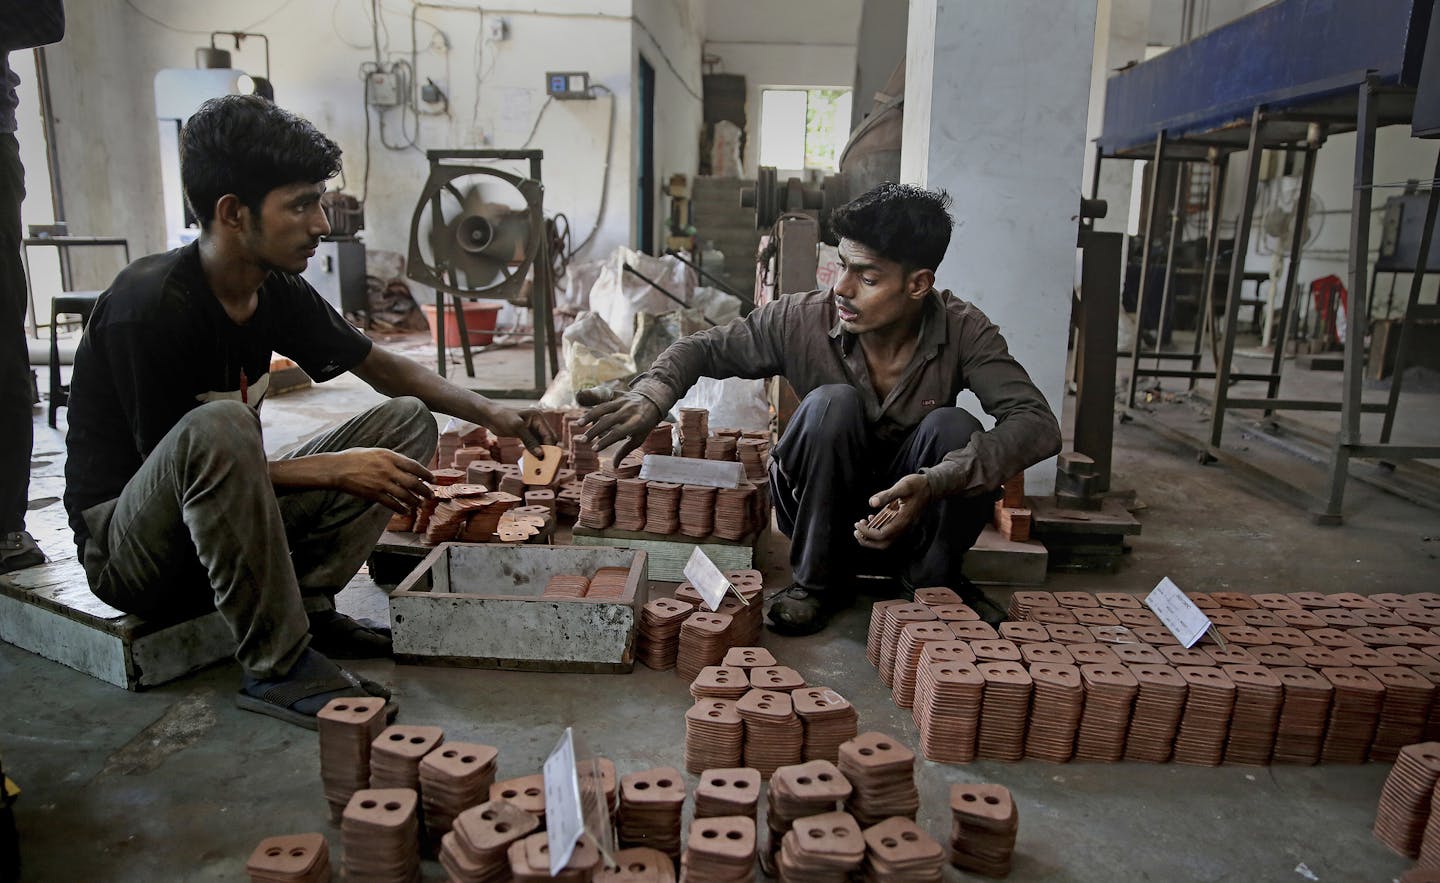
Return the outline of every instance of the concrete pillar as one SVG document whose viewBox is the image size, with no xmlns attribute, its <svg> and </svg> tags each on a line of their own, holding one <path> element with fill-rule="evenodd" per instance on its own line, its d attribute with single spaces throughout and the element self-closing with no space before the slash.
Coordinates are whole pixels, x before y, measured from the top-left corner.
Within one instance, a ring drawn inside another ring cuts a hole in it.
<svg viewBox="0 0 1440 883">
<path fill-rule="evenodd" d="M 1086 195 L 1090 193 L 1094 168 L 1093 162 L 1097 147 L 1095 141 L 1101 133 L 1107 80 L 1114 71 L 1130 63 L 1143 60 L 1148 38 L 1151 0 L 1098 0 L 1090 94 L 1086 133 L 1086 157 L 1081 191 Z M 1108 216 L 1096 222 L 1096 229 L 1103 232 L 1126 232 L 1135 163 L 1128 160 L 1110 160 L 1102 164 L 1098 197 L 1109 202 Z"/>
<path fill-rule="evenodd" d="M 1077 222 L 1085 149 L 1085 133 L 1097 0 L 910 0 L 902 180 L 948 191 L 953 196 L 956 230 L 936 283 L 979 306 L 1002 330 L 1015 356 L 1026 368 L 1057 414 L 1062 412 L 1070 303 L 1075 275 Z M 1044 496 L 1054 491 L 1054 463 L 1048 460 L 1027 472 L 1027 491 Z"/>
</svg>

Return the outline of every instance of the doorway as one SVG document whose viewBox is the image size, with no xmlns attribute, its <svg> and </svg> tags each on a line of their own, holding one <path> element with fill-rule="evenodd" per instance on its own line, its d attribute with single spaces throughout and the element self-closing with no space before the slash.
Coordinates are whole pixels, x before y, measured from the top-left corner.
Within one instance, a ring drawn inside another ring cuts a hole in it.
<svg viewBox="0 0 1440 883">
<path fill-rule="evenodd" d="M 655 69 L 641 54 L 639 60 L 639 106 L 637 163 L 636 174 L 636 221 L 635 240 L 638 250 L 653 255 L 655 251 L 655 196 L 654 165 L 654 131 Z"/>
</svg>

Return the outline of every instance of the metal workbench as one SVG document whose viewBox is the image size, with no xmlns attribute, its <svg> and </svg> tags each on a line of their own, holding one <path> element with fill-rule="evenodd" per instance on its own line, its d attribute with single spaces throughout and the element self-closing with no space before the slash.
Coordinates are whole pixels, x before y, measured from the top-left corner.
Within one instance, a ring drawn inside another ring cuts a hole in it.
<svg viewBox="0 0 1440 883">
<path fill-rule="evenodd" d="M 1361 403 L 1368 292 L 1369 246 L 1376 128 L 1411 122 L 1420 85 L 1440 75 L 1439 48 L 1428 39 L 1436 0 L 1280 0 L 1148 61 L 1119 72 L 1109 79 L 1096 167 L 1106 159 L 1151 160 L 1139 299 L 1143 303 L 1151 246 L 1157 227 L 1161 172 L 1167 163 L 1203 163 L 1209 167 L 1207 243 L 1201 324 L 1190 352 L 1165 352 L 1158 339 L 1154 351 L 1143 353 L 1139 334 L 1132 349 L 1128 406 L 1133 409 L 1140 376 L 1215 380 L 1209 439 L 1196 441 L 1204 462 L 1241 460 L 1220 448 L 1226 411 L 1340 411 L 1342 426 L 1331 451 L 1328 489 L 1312 502 L 1316 521 L 1339 524 L 1351 457 L 1392 461 L 1440 457 L 1440 445 L 1394 445 L 1389 442 L 1401 380 L 1397 369 L 1388 403 Z M 1317 152 L 1330 134 L 1357 133 L 1349 254 L 1349 321 L 1345 333 L 1343 393 L 1340 402 L 1278 398 L 1284 352 L 1296 309 L 1294 294 L 1305 225 L 1295 224 L 1270 370 L 1250 375 L 1232 370 L 1244 261 L 1248 252 L 1263 150 L 1298 152 L 1302 176 L 1294 215 L 1307 217 Z M 1220 266 L 1219 224 L 1228 158 L 1243 150 L 1248 160 L 1230 267 Z M 1171 223 L 1160 310 L 1162 330 L 1169 305 L 1178 223 Z M 1360 414 L 1379 410 L 1387 414 L 1379 443 L 1361 441 Z M 1436 308 L 1417 304 L 1422 273 L 1415 273 L 1402 330 L 1402 359 L 1406 325 Z M 1225 280 L 1222 328 L 1211 328 L 1211 299 L 1217 273 Z M 1268 393 L 1259 399 L 1231 396 L 1229 387 L 1237 381 L 1264 381 Z M 1429 242 L 1437 205 L 1437 190 L 1430 185 L 1424 242 Z M 1209 336 L 1215 370 L 1200 370 L 1202 340 Z M 1440 160 L 1431 181 L 1440 176 Z"/>
</svg>

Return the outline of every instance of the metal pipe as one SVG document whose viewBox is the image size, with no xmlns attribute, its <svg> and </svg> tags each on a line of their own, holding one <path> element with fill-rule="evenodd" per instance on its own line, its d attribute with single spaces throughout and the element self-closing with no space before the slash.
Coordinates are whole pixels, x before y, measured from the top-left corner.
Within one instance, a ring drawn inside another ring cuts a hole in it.
<svg viewBox="0 0 1440 883">
<path fill-rule="evenodd" d="M 1407 358 L 1408 330 L 1412 320 L 1412 316 L 1418 303 L 1428 261 L 1430 245 L 1434 234 L 1437 212 L 1440 207 L 1440 189 L 1433 181 L 1440 180 L 1440 154 L 1437 154 L 1436 171 L 1430 187 L 1426 211 L 1406 308 L 1401 320 L 1400 334 L 1396 349 L 1396 357 L 1380 439 L 1382 444 L 1389 443 L 1394 424 Z"/>
<path fill-rule="evenodd" d="M 1165 273 L 1162 286 L 1160 310 L 1157 324 L 1155 352 L 1156 357 L 1164 350 L 1165 326 L 1168 319 L 1175 265 L 1175 254 L 1182 226 L 1181 205 L 1186 177 L 1187 164 L 1183 161 L 1178 164 L 1176 171 L 1176 183 L 1171 209 L 1171 226 L 1168 237 Z M 1155 361 L 1155 368 L 1161 367 L 1158 357 Z"/>
<path fill-rule="evenodd" d="M 683 253 L 671 248 L 664 253 L 674 257 L 722 290 L 726 294 L 736 298 L 753 309 L 757 306 L 753 299 L 742 294 L 723 280 L 706 271 L 697 263 L 692 262 L 684 257 Z"/>
<path fill-rule="evenodd" d="M 689 309 L 690 305 L 654 281 L 642 274 L 627 262 L 623 265 L 624 271 L 635 276 L 683 308 Z M 712 327 L 717 324 L 705 316 L 702 311 L 701 318 Z"/>
<path fill-rule="evenodd" d="M 1244 279 L 1243 269 L 1251 232 L 1259 171 L 1263 156 L 1263 108 L 1257 105 L 1252 114 L 1245 188 L 1234 245 L 1227 288 L 1226 313 L 1222 350 L 1215 366 L 1216 380 L 1209 447 L 1217 449 L 1221 446 L 1226 402 L 1233 358 L 1240 301 L 1240 292 Z"/>
<path fill-rule="evenodd" d="M 1139 281 L 1137 287 L 1137 297 L 1134 341 L 1132 346 L 1131 373 L 1127 396 L 1127 407 L 1134 408 L 1137 389 L 1139 360 L 1142 347 L 1143 317 L 1150 248 L 1158 200 L 1159 178 L 1164 159 L 1166 132 L 1162 130 L 1157 134 L 1151 170 L 1149 198 L 1142 241 L 1142 257 Z"/>
<path fill-rule="evenodd" d="M 1323 139 L 1323 128 L 1318 124 L 1312 124 L 1307 135 L 1306 148 L 1303 154 L 1301 183 L 1295 206 L 1295 228 L 1293 232 L 1284 289 L 1282 295 L 1279 331 L 1273 342 L 1274 348 L 1271 360 L 1271 372 L 1276 378 L 1268 383 L 1267 398 L 1275 398 L 1279 392 L 1281 370 L 1286 346 L 1288 341 L 1294 303 L 1294 290 L 1297 283 L 1298 271 L 1306 233 L 1306 226 L 1313 183 L 1316 154 Z"/>
<path fill-rule="evenodd" d="M 1212 342 L 1212 360 L 1214 356 L 1212 315 L 1213 309 L 1213 288 L 1219 260 L 1219 226 L 1222 209 L 1224 183 L 1227 175 L 1228 157 L 1213 148 L 1207 154 L 1211 175 L 1211 186 L 1208 203 L 1207 234 L 1207 254 L 1200 301 L 1202 309 L 1197 321 L 1192 353 L 1198 364 L 1204 339 L 1208 334 Z M 1195 388 L 1194 377 L 1187 386 L 1191 391 Z"/>
</svg>

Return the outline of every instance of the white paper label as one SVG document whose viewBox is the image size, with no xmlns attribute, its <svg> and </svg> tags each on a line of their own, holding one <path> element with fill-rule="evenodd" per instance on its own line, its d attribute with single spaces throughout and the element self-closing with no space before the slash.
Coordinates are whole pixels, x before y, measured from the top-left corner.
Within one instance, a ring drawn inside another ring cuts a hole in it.
<svg viewBox="0 0 1440 883">
<path fill-rule="evenodd" d="M 731 587 L 729 581 L 698 545 L 693 550 L 683 570 L 683 574 L 701 595 L 707 605 L 712 612 L 718 609 Z"/>
<path fill-rule="evenodd" d="M 1166 577 L 1146 597 L 1144 602 L 1160 619 L 1185 648 L 1191 648 L 1213 625 L 1204 612 L 1191 601 L 1173 581 Z"/>
<path fill-rule="evenodd" d="M 567 727 L 559 742 L 547 758 L 543 767 L 544 784 L 546 795 L 545 812 L 551 877 L 557 876 L 570 860 L 576 844 L 584 829 L 583 811 L 575 757 L 572 729 Z"/>
</svg>

